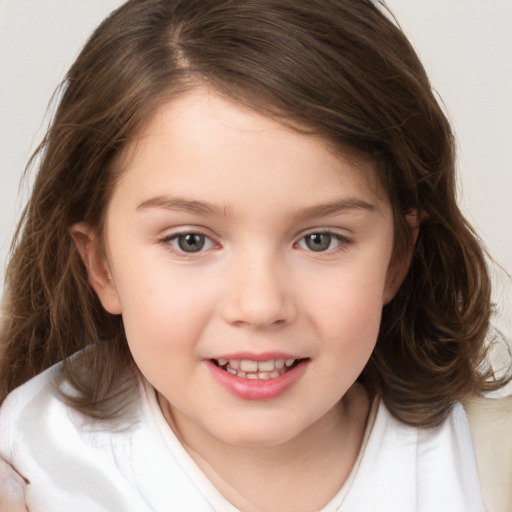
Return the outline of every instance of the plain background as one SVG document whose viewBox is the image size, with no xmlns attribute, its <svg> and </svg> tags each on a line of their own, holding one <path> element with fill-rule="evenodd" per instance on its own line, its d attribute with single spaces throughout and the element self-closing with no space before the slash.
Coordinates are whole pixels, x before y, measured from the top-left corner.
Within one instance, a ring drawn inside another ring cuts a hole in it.
<svg viewBox="0 0 512 512">
<path fill-rule="evenodd" d="M 512 0 L 388 0 L 388 4 L 421 57 L 435 89 L 442 99 L 457 136 L 460 201 L 464 211 L 483 239 L 494 259 L 495 300 L 500 311 L 495 323 L 508 337 L 512 337 L 512 150 Z M 30 182 L 26 180 L 20 187 L 20 178 L 30 155 L 42 138 L 49 116 L 47 108 L 53 92 L 94 27 L 113 9 L 121 4 L 122 0 L 0 0 L 0 278 L 2 282 L 8 249 L 15 225 L 26 200 Z"/>
</svg>

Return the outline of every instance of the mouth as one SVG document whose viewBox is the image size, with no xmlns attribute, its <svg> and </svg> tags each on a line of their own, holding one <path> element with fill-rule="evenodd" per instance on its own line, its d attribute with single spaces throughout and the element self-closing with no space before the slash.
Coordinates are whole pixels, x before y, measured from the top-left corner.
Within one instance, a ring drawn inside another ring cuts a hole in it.
<svg viewBox="0 0 512 512">
<path fill-rule="evenodd" d="M 207 359 L 208 366 L 214 379 L 238 399 L 255 401 L 276 399 L 286 393 L 302 379 L 309 365 L 311 358 L 297 358 L 290 354 L 276 353 L 254 354 L 247 353 L 226 355 L 216 358 Z"/>
<path fill-rule="evenodd" d="M 226 359 L 220 358 L 218 359 L 211 359 L 211 362 L 220 369 L 232 375 L 243 379 L 252 380 L 268 380 L 275 379 L 282 376 L 297 366 L 303 359 L 271 359 L 264 361 L 255 361 L 248 359 Z"/>
</svg>

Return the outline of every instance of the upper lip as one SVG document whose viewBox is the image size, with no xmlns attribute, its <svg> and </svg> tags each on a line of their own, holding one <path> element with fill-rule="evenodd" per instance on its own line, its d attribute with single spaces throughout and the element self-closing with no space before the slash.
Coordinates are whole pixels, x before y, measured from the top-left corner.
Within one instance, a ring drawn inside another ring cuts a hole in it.
<svg viewBox="0 0 512 512">
<path fill-rule="evenodd" d="M 211 359 L 220 360 L 218 359 L 235 360 L 248 360 L 258 362 L 280 359 L 304 359 L 304 357 L 299 356 L 295 354 L 286 353 L 282 352 L 264 352 L 260 353 L 246 352 L 238 352 L 234 353 L 224 354 L 210 358 Z"/>
</svg>

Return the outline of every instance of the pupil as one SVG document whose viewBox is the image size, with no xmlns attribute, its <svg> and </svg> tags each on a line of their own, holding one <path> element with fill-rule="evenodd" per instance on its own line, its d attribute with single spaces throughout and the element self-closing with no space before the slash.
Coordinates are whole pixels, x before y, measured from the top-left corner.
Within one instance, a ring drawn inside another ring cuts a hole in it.
<svg viewBox="0 0 512 512">
<path fill-rule="evenodd" d="M 306 244 L 309 249 L 313 251 L 323 251 L 329 248 L 331 241 L 331 237 L 329 234 L 321 233 L 315 233 L 307 236 L 306 239 Z"/>
<path fill-rule="evenodd" d="M 178 244 L 181 250 L 185 252 L 198 252 L 203 248 L 205 240 L 203 235 L 191 233 L 186 235 L 180 236 L 178 240 Z"/>
</svg>

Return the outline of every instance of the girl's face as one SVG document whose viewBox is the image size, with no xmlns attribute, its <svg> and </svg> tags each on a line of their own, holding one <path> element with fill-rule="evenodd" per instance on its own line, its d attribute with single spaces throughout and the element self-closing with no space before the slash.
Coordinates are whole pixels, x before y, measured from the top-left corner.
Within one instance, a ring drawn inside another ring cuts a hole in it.
<svg viewBox="0 0 512 512">
<path fill-rule="evenodd" d="M 162 106 L 124 157 L 123 176 L 115 188 L 106 215 L 105 233 L 106 259 L 102 260 L 99 252 L 83 250 L 92 282 L 106 310 L 123 316 L 128 345 L 141 372 L 158 391 L 163 408 L 171 412 L 177 425 L 228 444 L 270 446 L 294 439 L 329 418 L 337 418 L 336 405 L 361 373 L 376 343 L 383 304 L 393 296 L 397 269 L 392 261 L 393 227 L 391 205 L 368 187 L 368 169 L 337 157 L 318 139 L 294 131 L 206 90 L 198 90 Z"/>
</svg>

